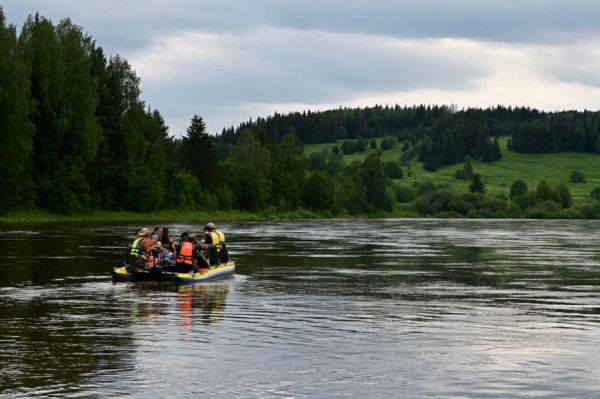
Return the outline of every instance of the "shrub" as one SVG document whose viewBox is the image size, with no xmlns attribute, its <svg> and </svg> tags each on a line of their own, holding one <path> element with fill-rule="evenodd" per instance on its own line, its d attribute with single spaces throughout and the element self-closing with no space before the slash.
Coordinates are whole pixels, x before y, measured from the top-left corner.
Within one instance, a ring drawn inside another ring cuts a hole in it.
<svg viewBox="0 0 600 399">
<path fill-rule="evenodd" d="M 403 178 L 403 174 L 402 169 L 398 163 L 394 161 L 389 161 L 384 163 L 384 169 L 385 173 L 389 178 L 396 179 L 401 179 Z"/>
<path fill-rule="evenodd" d="M 528 187 L 524 181 L 519 179 L 515 181 L 511 184 L 510 193 L 509 197 L 510 195 L 511 200 L 515 198 L 515 197 L 527 195 L 528 191 Z"/>
<path fill-rule="evenodd" d="M 402 186 L 400 186 L 396 188 L 395 194 L 396 200 L 400 203 L 407 203 L 411 202 L 416 198 L 417 194 L 415 190 L 408 187 Z"/>
<path fill-rule="evenodd" d="M 419 196 L 426 193 L 432 191 L 438 187 L 437 185 L 429 181 L 423 181 L 421 182 L 414 182 L 413 186 Z"/>
<path fill-rule="evenodd" d="M 590 192 L 590 196 L 595 199 L 600 200 L 600 187 L 596 187 Z"/>
<path fill-rule="evenodd" d="M 557 187 L 557 192 L 561 202 L 560 202 L 563 208 L 570 208 L 572 204 L 572 200 L 569 189 L 564 185 L 562 184 Z"/>
<path fill-rule="evenodd" d="M 467 171 L 463 168 L 456 170 L 454 177 L 459 180 L 468 180 L 469 178 Z"/>
<path fill-rule="evenodd" d="M 586 181 L 585 175 L 580 171 L 578 170 L 573 170 L 570 175 L 570 178 L 571 182 L 578 183 L 585 183 Z"/>
<path fill-rule="evenodd" d="M 585 205 L 580 208 L 579 212 L 581 217 L 585 219 L 595 219 L 599 217 L 600 213 L 600 206 L 597 204 L 593 205 Z"/>
<path fill-rule="evenodd" d="M 561 218 L 561 210 L 556 202 L 548 200 L 544 201 L 536 204 L 532 207 L 526 211 L 525 216 L 528 218 L 544 219 L 557 218 Z"/>
<path fill-rule="evenodd" d="M 387 136 L 383 138 L 380 145 L 380 148 L 384 151 L 391 149 L 394 145 L 395 144 L 395 140 L 393 137 Z"/>
</svg>

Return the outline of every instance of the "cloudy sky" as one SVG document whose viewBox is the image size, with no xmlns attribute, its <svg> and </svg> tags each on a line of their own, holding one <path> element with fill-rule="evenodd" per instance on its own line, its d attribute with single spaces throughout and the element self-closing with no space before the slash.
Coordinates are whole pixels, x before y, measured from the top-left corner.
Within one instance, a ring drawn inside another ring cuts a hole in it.
<svg viewBox="0 0 600 399">
<path fill-rule="evenodd" d="M 67 16 L 86 29 L 109 54 L 120 54 L 130 61 L 142 79 L 143 99 L 162 112 L 174 135 L 182 135 L 193 113 L 203 115 L 212 133 L 246 120 L 278 112 L 380 104 L 455 104 L 459 106 L 524 105 L 546 109 L 600 109 L 600 1 L 528 0 L 409 0 L 169 0 L 0 0 L 9 22 L 20 26 L 28 15 L 37 11 L 56 22 Z"/>
</svg>

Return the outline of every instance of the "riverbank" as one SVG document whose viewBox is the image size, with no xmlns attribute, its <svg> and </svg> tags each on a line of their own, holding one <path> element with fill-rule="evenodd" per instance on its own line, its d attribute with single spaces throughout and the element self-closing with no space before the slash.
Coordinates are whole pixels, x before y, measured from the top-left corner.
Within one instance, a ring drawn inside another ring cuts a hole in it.
<svg viewBox="0 0 600 399">
<path fill-rule="evenodd" d="M 122 211 L 93 211 L 68 215 L 64 215 L 56 214 L 44 211 L 23 211 L 13 212 L 0 216 L 0 223 L 7 224 L 50 223 L 75 223 L 79 222 L 100 223 L 115 223 L 138 222 L 142 223 L 177 222 L 229 221 L 242 220 L 247 221 L 283 218 L 283 214 L 272 218 L 266 215 L 244 211 L 194 211 L 172 210 L 164 210 L 155 212 L 141 213 Z"/>
<path fill-rule="evenodd" d="M 234 210 L 226 211 L 199 211 L 167 210 L 148 213 L 141 213 L 121 211 L 93 211 L 68 215 L 56 214 L 44 211 L 37 210 L 35 211 L 24 211 L 12 212 L 5 215 L 0 215 L 0 224 L 27 224 L 50 223 L 168 223 L 180 222 L 205 223 L 209 221 L 218 222 L 245 221 L 292 220 L 307 219 L 325 219 L 340 218 L 329 214 L 320 214 L 307 210 L 303 210 L 284 212 L 254 212 Z M 419 217 L 416 213 L 408 211 L 396 211 L 390 214 L 360 215 L 345 216 L 341 218 L 364 219 L 362 218 L 391 217 L 399 218 L 406 217 Z"/>
</svg>

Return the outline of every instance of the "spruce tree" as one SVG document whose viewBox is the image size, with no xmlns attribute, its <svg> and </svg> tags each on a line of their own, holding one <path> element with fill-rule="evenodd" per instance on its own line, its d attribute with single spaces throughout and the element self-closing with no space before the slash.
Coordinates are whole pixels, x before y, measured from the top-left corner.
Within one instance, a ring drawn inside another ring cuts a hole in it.
<svg viewBox="0 0 600 399">
<path fill-rule="evenodd" d="M 492 161 L 499 160 L 503 157 L 502 156 L 498 140 L 498 138 L 496 137 L 493 142 L 491 149 L 491 159 Z"/>
<path fill-rule="evenodd" d="M 182 155 L 183 163 L 189 172 L 197 178 L 203 188 L 209 190 L 213 190 L 216 186 L 218 181 L 217 170 L 217 164 L 218 160 L 217 155 L 216 146 L 213 139 L 206 131 L 206 125 L 202 117 L 198 115 L 194 115 L 186 131 L 186 135 L 182 141 Z"/>
<path fill-rule="evenodd" d="M 473 174 L 469 188 L 471 193 L 485 193 L 485 186 L 482 180 L 482 176 L 481 175 L 476 173 L 477 174 Z"/>
</svg>

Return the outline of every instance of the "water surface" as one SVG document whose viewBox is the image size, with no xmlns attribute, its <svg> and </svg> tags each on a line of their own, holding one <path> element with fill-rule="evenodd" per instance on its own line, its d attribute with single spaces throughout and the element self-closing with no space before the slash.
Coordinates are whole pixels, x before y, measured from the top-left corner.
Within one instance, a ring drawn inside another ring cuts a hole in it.
<svg viewBox="0 0 600 399">
<path fill-rule="evenodd" d="M 478 398 L 597 398 L 600 391 L 600 223 L 581 221 L 399 220 L 373 220 L 365 221 L 304 221 L 265 223 L 231 223 L 222 225 L 238 268 L 234 279 L 191 287 L 178 287 L 168 284 L 112 284 L 109 271 L 123 259 L 123 249 L 139 226 L 127 225 L 92 226 L 84 225 L 2 228 L 0 242 L 0 395 L 8 397 L 88 397 L 341 398 L 345 397 Z M 171 225 L 174 235 L 199 226 Z"/>
</svg>

